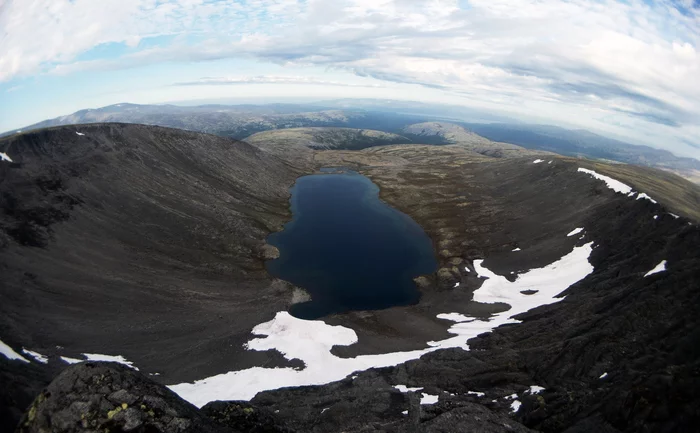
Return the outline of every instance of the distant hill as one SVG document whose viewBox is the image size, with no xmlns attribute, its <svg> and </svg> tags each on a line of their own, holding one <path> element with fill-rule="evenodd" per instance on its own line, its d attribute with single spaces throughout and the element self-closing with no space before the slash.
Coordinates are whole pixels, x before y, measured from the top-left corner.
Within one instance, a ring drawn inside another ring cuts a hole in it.
<svg viewBox="0 0 700 433">
<path fill-rule="evenodd" d="M 549 152 L 533 151 L 520 146 L 502 142 L 493 141 L 453 123 L 441 122 L 425 122 L 406 126 L 402 131 L 408 136 L 418 142 L 433 144 L 457 144 L 465 147 L 469 150 L 481 154 L 496 157 L 537 155 Z"/>
<path fill-rule="evenodd" d="M 604 137 L 585 130 L 570 130 L 553 126 L 541 125 L 507 124 L 500 123 L 486 124 L 469 123 L 463 125 L 475 133 L 495 141 L 501 141 L 532 149 L 546 150 L 564 155 L 615 161 L 632 164 L 659 168 L 673 172 L 698 183 L 700 179 L 700 161 L 693 158 L 679 157 L 668 151 L 643 145 L 636 145 Z"/>
<path fill-rule="evenodd" d="M 307 105 L 281 104 L 257 105 L 218 105 L 214 104 L 195 106 L 157 105 L 145 105 L 122 103 L 99 108 L 81 110 L 71 114 L 54 118 L 1 134 L 0 137 L 54 126 L 108 122 L 131 123 L 161 126 L 208 133 L 236 139 L 242 139 L 258 132 L 279 129 L 307 127 L 344 127 L 381 130 L 391 132 L 399 131 L 406 125 L 426 120 L 425 118 L 391 113 L 368 112 L 356 109 L 338 109 Z"/>
<path fill-rule="evenodd" d="M 409 138 L 399 135 L 376 130 L 345 128 L 334 128 L 312 127 L 310 128 L 295 128 L 274 130 L 257 133 L 244 139 L 247 142 L 286 158 L 291 161 L 296 161 L 302 157 L 306 158 L 315 150 L 358 150 L 370 147 L 397 144 L 412 143 Z"/>
<path fill-rule="evenodd" d="M 165 105 L 143 105 L 122 103 L 95 109 L 85 109 L 72 114 L 43 121 L 20 129 L 23 132 L 54 126 L 111 122 L 146 124 L 203 132 L 239 139 L 261 131 L 273 129 L 309 126 L 346 126 L 352 118 L 363 117 L 363 113 L 352 113 L 339 110 L 329 110 L 310 112 L 304 112 L 301 106 L 279 104 L 261 106 L 249 105 L 226 106 L 222 105 L 185 106 Z M 11 131 L 3 135 L 10 135 L 18 131 Z"/>
<path fill-rule="evenodd" d="M 344 99 L 310 104 L 223 105 L 213 104 L 196 106 L 117 104 L 95 109 L 81 110 L 72 114 L 43 121 L 20 129 L 24 132 L 51 126 L 107 122 L 133 123 L 162 126 L 209 133 L 241 140 L 258 132 L 280 129 L 311 127 L 339 127 L 378 130 L 407 136 L 415 142 L 430 144 L 443 144 L 455 142 L 454 131 L 434 132 L 429 123 L 444 125 L 448 123 L 465 128 L 465 132 L 458 132 L 460 142 L 476 144 L 477 138 L 466 138 L 469 132 L 484 137 L 492 142 L 506 143 L 526 149 L 553 152 L 567 156 L 582 157 L 660 168 L 680 175 L 696 183 L 700 183 L 700 161 L 692 158 L 678 157 L 668 151 L 607 138 L 585 130 L 571 130 L 554 126 L 521 124 L 502 116 L 494 116 L 464 107 L 389 100 Z M 426 124 L 419 128 L 403 129 L 416 124 Z M 20 130 L 13 130 L 0 135 L 12 135 Z M 500 149 L 509 149 L 502 145 Z"/>
</svg>

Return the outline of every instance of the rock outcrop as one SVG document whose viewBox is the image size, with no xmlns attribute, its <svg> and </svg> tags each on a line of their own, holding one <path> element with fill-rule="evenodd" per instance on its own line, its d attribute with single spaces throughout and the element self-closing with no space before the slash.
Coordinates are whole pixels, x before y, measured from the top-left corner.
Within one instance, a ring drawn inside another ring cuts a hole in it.
<svg viewBox="0 0 700 433">
<path fill-rule="evenodd" d="M 165 387 L 150 380 L 139 372 L 117 363 L 98 363 L 86 362 L 71 367 L 62 372 L 47 388 L 42 391 L 26 412 L 17 429 L 18 433 L 60 432 L 64 433 L 81 432 L 118 432 L 223 433 L 231 431 L 206 418 L 197 408 L 186 402 Z"/>
<path fill-rule="evenodd" d="M 323 387 L 311 399 L 305 388 L 282 390 L 288 400 L 283 410 L 268 409 L 265 395 L 252 402 L 211 402 L 200 410 L 183 400 L 167 388 L 153 381 L 137 371 L 118 363 L 86 362 L 68 368 L 52 381 L 33 402 L 22 418 L 16 432 L 21 433 L 137 432 L 145 433 L 268 433 L 323 432 L 343 431 L 350 432 L 444 432 L 467 431 L 490 433 L 510 432 L 515 433 L 527 433 L 531 431 L 512 419 L 473 402 L 463 402 L 437 410 L 422 410 L 416 395 L 402 393 L 386 383 L 382 376 L 372 372 L 365 373 L 359 381 L 362 385 L 354 387 L 350 379 Z M 367 393 L 367 386 L 372 387 L 372 392 Z"/>
</svg>

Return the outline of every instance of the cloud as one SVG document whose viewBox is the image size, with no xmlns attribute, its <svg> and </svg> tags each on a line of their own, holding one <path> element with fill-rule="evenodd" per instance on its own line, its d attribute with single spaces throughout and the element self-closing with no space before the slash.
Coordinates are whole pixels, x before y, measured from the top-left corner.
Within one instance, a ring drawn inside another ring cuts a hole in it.
<svg viewBox="0 0 700 433">
<path fill-rule="evenodd" d="M 330 71 L 390 82 L 416 85 L 467 98 L 470 104 L 528 114 L 634 136 L 650 141 L 674 137 L 679 143 L 697 133 L 700 122 L 700 10 L 695 0 L 590 0 L 333 0 L 247 0 L 234 2 L 210 0 L 54 0 L 48 8 L 42 0 L 8 0 L 0 9 L 0 81 L 47 72 L 59 75 L 135 67 L 166 62 L 196 62 L 244 58 L 267 64 L 320 67 Z M 108 43 L 120 43 L 130 48 L 117 58 L 83 60 L 79 57 L 93 48 Z M 259 77 L 225 78 L 178 82 L 179 86 L 273 82 L 265 73 Z M 341 79 L 286 77 L 286 84 L 341 84 Z M 162 34 L 174 36 L 168 43 L 149 45 L 143 42 Z"/>
<path fill-rule="evenodd" d="M 347 87 L 371 87 L 375 88 L 383 86 L 376 84 L 365 84 L 323 80 L 310 77 L 294 76 L 254 76 L 250 77 L 204 77 L 194 81 L 182 82 L 174 83 L 173 86 L 187 86 L 210 85 L 237 85 L 260 84 L 282 84 L 305 85 L 325 85 Z"/>
</svg>

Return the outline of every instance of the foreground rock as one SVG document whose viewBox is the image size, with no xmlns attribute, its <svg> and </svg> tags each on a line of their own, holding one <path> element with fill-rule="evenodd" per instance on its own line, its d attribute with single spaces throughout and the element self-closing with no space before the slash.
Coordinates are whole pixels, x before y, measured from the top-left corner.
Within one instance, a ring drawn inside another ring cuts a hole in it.
<svg viewBox="0 0 700 433">
<path fill-rule="evenodd" d="M 204 415 L 217 422 L 232 429 L 252 433 L 294 433 L 294 430 L 289 428 L 272 412 L 264 408 L 260 408 L 246 402 L 239 401 L 235 402 L 216 401 L 206 405 L 200 410 Z"/>
<path fill-rule="evenodd" d="M 17 429 L 18 433 L 50 432 L 61 433 L 83 432 L 214 433 L 274 433 L 355 431 L 360 432 L 450 432 L 463 431 L 493 433 L 502 432 L 526 433 L 531 431 L 509 418 L 473 402 L 463 402 L 424 411 L 418 401 L 418 395 L 402 393 L 388 384 L 380 373 L 371 371 L 364 374 L 355 387 L 350 378 L 321 388 L 322 392 L 309 399 L 308 392 L 314 387 L 304 387 L 284 390 L 288 403 L 283 410 L 275 410 L 265 407 L 269 402 L 263 395 L 252 404 L 244 402 L 212 402 L 200 410 L 183 400 L 167 388 L 149 379 L 141 373 L 117 363 L 98 363 L 86 362 L 71 367 L 62 372 L 33 402 L 23 417 Z M 368 385 L 374 389 L 372 393 L 366 393 Z"/>
<path fill-rule="evenodd" d="M 474 396 L 462 398 L 442 394 L 437 404 L 421 404 L 422 391 L 433 395 L 438 388 L 428 387 L 418 392 L 402 392 L 390 383 L 397 383 L 397 378 L 392 375 L 394 368 L 368 370 L 341 381 L 319 387 L 306 387 L 290 388 L 258 394 L 252 401 L 255 406 L 273 411 L 298 431 L 313 432 L 480 432 L 488 433 L 505 432 L 527 433 L 532 431 L 513 419 L 504 408 L 496 407 L 492 410 L 478 403 Z"/>
<path fill-rule="evenodd" d="M 110 432 L 169 432 L 174 433 L 197 432 L 208 433 L 233 431 L 223 427 L 208 419 L 194 407 L 163 386 L 151 381 L 141 374 L 122 365 L 114 363 L 82 363 L 65 370 L 38 396 L 20 422 L 17 432 L 87 432 L 91 431 Z"/>
</svg>

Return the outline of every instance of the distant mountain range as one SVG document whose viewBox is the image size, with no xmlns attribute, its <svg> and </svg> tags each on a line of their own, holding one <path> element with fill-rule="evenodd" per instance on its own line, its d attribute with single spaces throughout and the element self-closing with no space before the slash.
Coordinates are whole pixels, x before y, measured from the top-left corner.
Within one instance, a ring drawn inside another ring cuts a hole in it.
<svg viewBox="0 0 700 433">
<path fill-rule="evenodd" d="M 643 145 L 635 145 L 606 137 L 584 130 L 570 130 L 554 126 L 540 125 L 508 124 L 472 124 L 463 125 L 477 134 L 495 141 L 500 141 L 514 144 L 531 149 L 546 150 L 565 155 L 620 162 L 669 170 L 696 182 L 700 182 L 700 161 L 694 158 L 678 157 L 668 151 Z"/>
<path fill-rule="evenodd" d="M 543 150 L 565 155 L 655 167 L 676 173 L 696 183 L 700 183 L 700 161 L 694 158 L 678 157 L 668 151 L 607 138 L 585 130 L 573 130 L 552 126 L 515 123 L 511 118 L 480 113 L 474 109 L 397 101 L 345 99 L 308 104 L 228 105 L 209 104 L 197 106 L 118 104 L 100 108 L 81 110 L 72 114 L 47 120 L 0 135 L 4 136 L 51 126 L 107 122 L 135 123 L 162 126 L 209 133 L 242 140 L 258 132 L 280 129 L 307 127 L 340 127 L 377 130 L 406 136 L 408 126 L 429 121 L 448 121 L 492 141 L 512 144 L 533 150 Z M 447 144 L 455 141 L 438 134 L 426 133 L 414 135 L 409 130 L 408 135 L 415 142 L 431 144 Z"/>
</svg>

